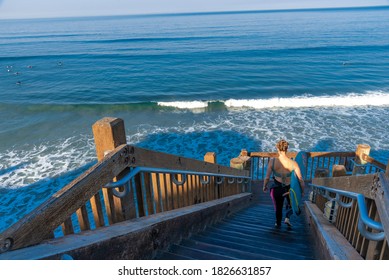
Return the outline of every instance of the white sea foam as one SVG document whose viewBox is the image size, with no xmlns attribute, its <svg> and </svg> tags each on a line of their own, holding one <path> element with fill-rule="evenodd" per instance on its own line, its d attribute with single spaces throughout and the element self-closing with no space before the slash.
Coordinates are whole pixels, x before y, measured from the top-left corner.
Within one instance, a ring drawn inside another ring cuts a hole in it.
<svg viewBox="0 0 389 280">
<path fill-rule="evenodd" d="M 43 180 L 49 180 L 57 178 L 68 172 L 81 167 L 95 160 L 93 153 L 93 142 L 85 137 L 79 136 L 57 141 L 50 143 L 43 143 L 37 146 L 30 147 L 26 146 L 22 149 L 16 148 L 12 150 L 5 151 L 0 154 L 0 188 L 15 189 L 31 185 Z"/>
<path fill-rule="evenodd" d="M 230 99 L 223 101 L 217 101 L 225 104 L 224 105 L 228 108 L 232 109 L 243 108 L 263 109 L 290 108 L 303 108 L 326 107 L 351 107 L 374 106 L 389 106 L 389 92 L 377 91 L 369 91 L 365 93 L 351 93 L 343 95 L 327 95 L 317 96 L 307 95 L 281 98 L 245 99 Z M 175 101 L 170 102 L 158 102 L 158 105 L 164 107 L 170 107 L 180 109 L 186 109 L 198 112 L 203 112 L 213 101 Z"/>
<path fill-rule="evenodd" d="M 208 102 L 202 101 L 187 101 L 189 102 L 181 101 L 177 101 L 173 102 L 158 102 L 159 107 L 160 106 L 167 107 L 172 107 L 182 109 L 200 109 L 208 107 Z"/>
<path fill-rule="evenodd" d="M 376 92 L 369 92 L 362 94 L 351 93 L 346 95 L 327 96 L 302 96 L 287 98 L 254 99 L 230 99 L 225 101 L 225 105 L 230 108 L 252 108 L 256 109 L 279 108 L 296 108 L 319 107 L 350 107 L 373 106 L 389 106 L 389 93 L 378 91 Z"/>
</svg>

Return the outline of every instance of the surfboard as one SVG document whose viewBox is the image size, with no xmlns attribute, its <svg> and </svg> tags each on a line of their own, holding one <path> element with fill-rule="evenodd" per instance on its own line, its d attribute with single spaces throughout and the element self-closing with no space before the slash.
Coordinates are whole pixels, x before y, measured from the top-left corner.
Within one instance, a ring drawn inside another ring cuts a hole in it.
<svg viewBox="0 0 389 280">
<path fill-rule="evenodd" d="M 302 214 L 299 206 L 301 202 L 302 196 L 301 198 L 302 190 L 298 178 L 294 171 L 293 170 L 291 177 L 290 191 L 289 193 L 291 205 L 294 214 L 298 215 Z M 299 166 L 302 176 L 305 181 L 306 178 L 306 174 L 308 159 L 308 155 L 306 152 L 300 151 L 296 156 L 295 160 Z"/>
</svg>

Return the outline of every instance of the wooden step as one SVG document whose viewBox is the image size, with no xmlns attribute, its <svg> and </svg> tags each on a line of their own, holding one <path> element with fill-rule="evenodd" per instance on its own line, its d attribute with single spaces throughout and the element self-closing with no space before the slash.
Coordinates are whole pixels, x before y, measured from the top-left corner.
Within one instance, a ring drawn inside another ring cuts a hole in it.
<svg viewBox="0 0 389 280">
<path fill-rule="evenodd" d="M 235 259 L 248 260 L 259 259 L 274 260 L 278 259 L 289 260 L 298 260 L 315 259 L 315 256 L 312 243 L 312 237 L 308 225 L 305 224 L 304 214 L 298 216 L 293 216 L 291 220 L 293 227 L 291 228 L 283 224 L 280 229 L 275 227 L 275 215 L 273 206 L 269 203 L 263 203 L 254 205 L 233 214 L 216 224 L 207 228 L 201 233 L 195 234 L 188 239 L 183 240 L 178 244 L 173 244 L 164 252 L 160 252 L 155 259 L 189 259 L 208 260 Z"/>
</svg>

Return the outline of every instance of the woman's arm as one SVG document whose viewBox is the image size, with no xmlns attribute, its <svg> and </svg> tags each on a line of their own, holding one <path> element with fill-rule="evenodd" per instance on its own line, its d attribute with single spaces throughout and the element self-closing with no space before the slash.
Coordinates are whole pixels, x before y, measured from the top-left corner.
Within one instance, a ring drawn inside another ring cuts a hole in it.
<svg viewBox="0 0 389 280">
<path fill-rule="evenodd" d="M 266 192 L 267 192 L 268 188 L 267 187 L 268 182 L 269 182 L 272 171 L 272 168 L 271 168 L 273 164 L 274 159 L 270 159 L 268 163 L 266 174 L 266 176 L 264 180 L 263 187 L 263 191 Z"/>
</svg>

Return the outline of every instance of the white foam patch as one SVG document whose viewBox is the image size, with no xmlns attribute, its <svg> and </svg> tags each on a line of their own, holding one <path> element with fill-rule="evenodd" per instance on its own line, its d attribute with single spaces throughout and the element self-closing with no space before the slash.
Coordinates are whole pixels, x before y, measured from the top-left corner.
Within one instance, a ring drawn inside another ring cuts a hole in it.
<svg viewBox="0 0 389 280">
<path fill-rule="evenodd" d="M 373 106 L 389 106 L 389 93 L 379 91 L 377 92 L 369 92 L 362 94 L 351 93 L 346 95 L 328 96 L 321 96 L 317 97 L 311 96 L 301 96 L 289 98 L 252 99 L 230 99 L 225 101 L 225 105 L 230 108 L 251 108 L 258 109 L 281 108 L 290 108 L 335 107 L 350 107 Z"/>
<path fill-rule="evenodd" d="M 171 107 L 181 109 L 187 109 L 191 110 L 196 109 L 203 109 L 208 107 L 208 102 L 202 101 L 187 101 L 189 102 L 181 101 L 176 101 L 174 102 L 160 102 L 156 103 L 160 106 L 165 107 Z"/>
<path fill-rule="evenodd" d="M 15 189 L 34 184 L 40 181 L 55 178 L 75 169 L 79 168 L 95 160 L 93 152 L 93 142 L 85 137 L 80 136 L 62 140 L 51 143 L 43 143 L 37 146 L 28 147 L 24 145 L 23 149 L 15 148 L 16 149 L 6 151 L 0 154 L 0 188 Z"/>
</svg>

